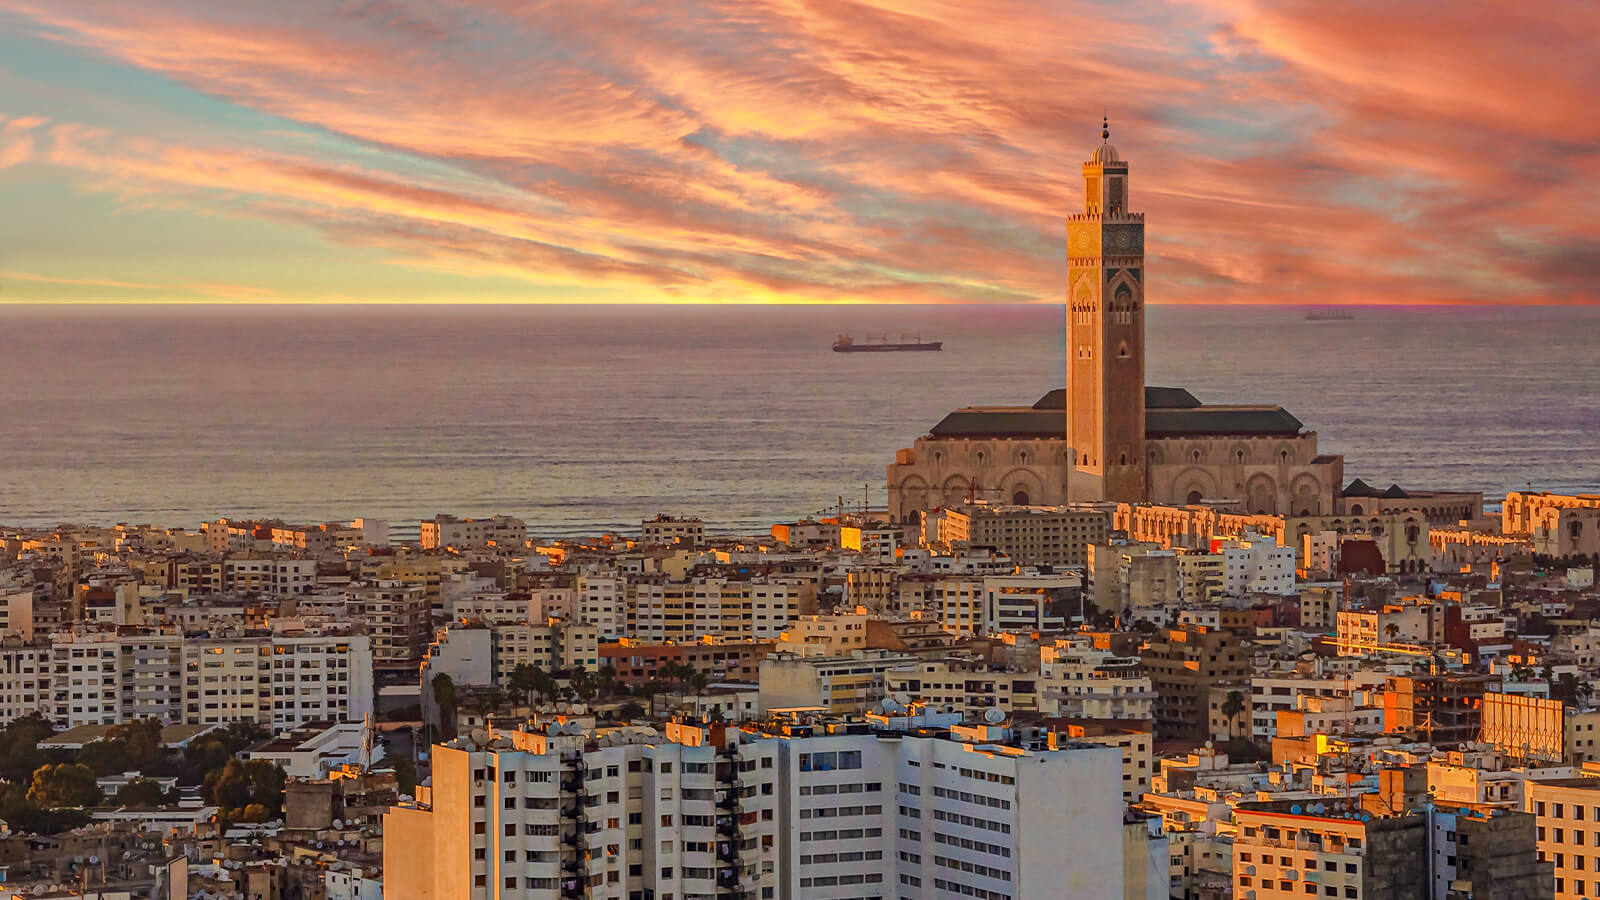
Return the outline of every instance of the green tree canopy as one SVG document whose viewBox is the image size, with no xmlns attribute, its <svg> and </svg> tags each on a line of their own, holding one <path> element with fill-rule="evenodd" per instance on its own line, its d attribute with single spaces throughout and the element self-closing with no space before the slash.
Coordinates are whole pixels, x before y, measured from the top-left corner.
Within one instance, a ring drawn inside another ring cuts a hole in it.
<svg viewBox="0 0 1600 900">
<path fill-rule="evenodd" d="M 101 801 L 102 793 L 96 782 L 96 776 L 92 770 L 81 764 L 47 764 L 35 770 L 27 795 L 28 804 L 40 809 L 77 808 L 93 806 Z"/>
</svg>

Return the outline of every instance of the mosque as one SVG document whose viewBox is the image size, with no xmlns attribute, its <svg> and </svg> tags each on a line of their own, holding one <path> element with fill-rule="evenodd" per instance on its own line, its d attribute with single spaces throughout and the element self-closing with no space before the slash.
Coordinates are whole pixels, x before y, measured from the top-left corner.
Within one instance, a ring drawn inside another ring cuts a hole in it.
<svg viewBox="0 0 1600 900">
<path fill-rule="evenodd" d="M 1057 505 L 1088 500 L 1186 505 L 1220 503 L 1257 513 L 1312 517 L 1340 513 L 1343 457 L 1318 452 L 1317 435 L 1279 405 L 1207 405 L 1183 388 L 1145 385 L 1145 285 L 1143 213 L 1131 212 L 1129 165 L 1109 142 L 1109 128 L 1102 128 L 1102 142 L 1083 165 L 1084 209 L 1068 217 L 1068 299 L 1066 388 L 1047 393 L 1031 406 L 960 408 L 948 414 L 910 448 L 900 450 L 888 471 L 889 513 L 896 522 L 919 521 L 925 510 L 977 501 L 1022 505 Z"/>
</svg>

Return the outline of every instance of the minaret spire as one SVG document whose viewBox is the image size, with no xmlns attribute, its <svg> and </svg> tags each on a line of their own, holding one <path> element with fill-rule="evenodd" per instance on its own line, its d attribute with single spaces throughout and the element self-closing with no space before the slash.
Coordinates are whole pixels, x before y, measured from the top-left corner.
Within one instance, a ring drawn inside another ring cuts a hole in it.
<svg viewBox="0 0 1600 900">
<path fill-rule="evenodd" d="M 1104 143 L 1109 140 L 1109 125 L 1108 114 L 1103 117 L 1102 138 Z"/>
</svg>

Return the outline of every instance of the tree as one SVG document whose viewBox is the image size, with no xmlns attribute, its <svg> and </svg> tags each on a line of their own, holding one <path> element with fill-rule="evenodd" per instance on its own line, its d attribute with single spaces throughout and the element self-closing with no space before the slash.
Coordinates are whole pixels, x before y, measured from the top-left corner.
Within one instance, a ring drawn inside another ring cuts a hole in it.
<svg viewBox="0 0 1600 900">
<path fill-rule="evenodd" d="M 208 800 L 219 808 L 221 816 L 230 821 L 240 821 L 249 806 L 260 805 L 270 813 L 266 818 L 248 821 L 267 821 L 278 817 L 282 810 L 286 777 L 284 770 L 275 764 L 265 760 L 241 761 L 235 758 L 230 760 L 219 772 L 212 773 L 204 793 Z"/>
<path fill-rule="evenodd" d="M 690 675 L 688 679 L 691 687 L 696 695 L 702 695 L 708 686 L 710 681 L 709 675 L 703 671 L 699 670 L 694 670 Z"/>
<path fill-rule="evenodd" d="M 409 758 L 401 756 L 388 756 L 383 760 L 381 765 L 394 770 L 400 794 L 414 795 L 416 786 L 419 780 L 416 767 Z"/>
<path fill-rule="evenodd" d="M 36 769 L 46 761 L 47 755 L 37 747 L 40 741 L 54 733 L 54 725 L 36 713 L 13 720 L 0 733 L 0 778 L 18 784 L 27 783 Z"/>
<path fill-rule="evenodd" d="M 1391 622 L 1384 627 L 1384 630 L 1391 643 L 1398 637 L 1400 630 L 1398 624 Z"/>
<path fill-rule="evenodd" d="M 581 666 L 576 666 L 568 674 L 569 683 L 573 692 L 580 700 L 587 701 L 594 697 L 597 689 L 594 676 Z"/>
<path fill-rule="evenodd" d="M 457 693 L 452 679 L 447 674 L 439 673 L 431 680 L 431 687 L 435 705 L 439 711 L 441 737 L 447 740 L 455 736 L 456 728 Z"/>
<path fill-rule="evenodd" d="M 97 805 L 102 800 L 102 793 L 96 782 L 94 772 L 85 765 L 73 763 L 40 766 L 34 773 L 27 797 L 28 804 L 40 809 L 79 808 Z"/>
<path fill-rule="evenodd" d="M 1230 739 L 1238 736 L 1236 729 L 1237 718 L 1245 707 L 1245 697 L 1239 690 L 1230 690 L 1226 696 L 1220 710 L 1228 722 L 1229 733 Z"/>
<path fill-rule="evenodd" d="M 117 792 L 112 799 L 114 803 L 120 806 L 143 807 L 162 805 L 170 801 L 168 795 L 158 782 L 145 778 L 139 778 L 131 781 Z"/>
<path fill-rule="evenodd" d="M 616 717 L 621 720 L 630 721 L 643 718 L 645 715 L 645 710 L 643 706 L 634 701 L 628 701 L 616 710 Z"/>
<path fill-rule="evenodd" d="M 525 663 L 520 663 L 514 667 L 508 679 L 507 685 L 511 692 L 522 697 L 525 703 L 529 706 L 533 705 L 533 696 L 538 690 L 542 683 L 542 670 L 535 666 Z"/>
<path fill-rule="evenodd" d="M 471 699 L 472 707 L 479 717 L 487 721 L 489 717 L 504 705 L 505 699 L 503 692 L 496 688 L 491 687 L 473 693 Z"/>
<path fill-rule="evenodd" d="M 1510 669 L 1510 676 L 1513 681 L 1522 682 L 1526 682 L 1532 679 L 1535 673 L 1531 667 L 1524 663 L 1517 663 Z"/>
<path fill-rule="evenodd" d="M 616 668 L 610 664 L 606 664 L 599 667 L 596 672 L 595 681 L 600 697 L 610 697 L 615 695 L 619 686 Z"/>
</svg>

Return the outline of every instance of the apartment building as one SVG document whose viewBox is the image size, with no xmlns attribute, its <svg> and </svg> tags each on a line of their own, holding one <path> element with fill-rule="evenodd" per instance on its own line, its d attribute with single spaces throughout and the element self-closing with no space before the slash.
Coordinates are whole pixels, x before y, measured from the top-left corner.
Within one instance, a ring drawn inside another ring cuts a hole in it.
<svg viewBox="0 0 1600 900">
<path fill-rule="evenodd" d="M 550 723 L 541 730 L 490 733 L 478 739 L 467 736 L 434 748 L 432 785 L 419 788 L 416 801 L 392 809 L 385 817 L 385 896 L 402 900 L 426 897 L 627 900 L 640 897 L 776 896 L 779 834 L 776 746 L 722 726 L 668 724 L 665 734 L 646 727 L 588 730 L 573 724 Z"/>
<path fill-rule="evenodd" d="M 665 515 L 659 515 L 641 523 L 641 542 L 646 545 L 682 546 L 688 548 L 697 548 L 705 544 L 705 526 L 701 519 L 694 517 L 677 517 Z"/>
<path fill-rule="evenodd" d="M 979 717 L 989 710 L 997 709 L 1005 713 L 1038 711 L 1040 707 L 1039 674 L 1035 672 L 1017 672 L 976 660 L 945 659 L 921 662 L 908 667 L 889 670 L 883 673 L 885 696 L 892 697 L 903 693 L 935 710 L 955 712 L 965 717 Z"/>
<path fill-rule="evenodd" d="M 919 662 L 918 657 L 881 650 L 864 650 L 837 657 L 803 656 L 788 652 L 772 652 L 761 660 L 758 678 L 761 711 L 802 707 L 820 708 L 832 714 L 861 713 L 885 697 L 884 672 Z"/>
<path fill-rule="evenodd" d="M 296 727 L 311 720 L 358 721 L 372 711 L 373 680 L 370 648 L 364 634 L 282 634 L 225 638 L 185 637 L 174 632 L 126 630 L 119 632 L 58 633 L 49 645 L 0 653 L 0 697 L 18 697 L 29 685 L 39 699 L 34 707 L 61 726 L 111 724 L 145 718 L 199 726 L 249 720 L 274 729 Z"/>
<path fill-rule="evenodd" d="M 1094 646 L 1090 639 L 1082 636 L 1056 640 L 1052 645 L 1041 646 L 1040 709 L 1048 715 L 1097 720 L 1148 720 L 1152 718 L 1155 695 L 1150 679 L 1143 671 L 1143 661 L 1137 656 L 1120 656 L 1107 649 Z"/>
<path fill-rule="evenodd" d="M 441 514 L 419 523 L 419 540 L 424 550 L 446 549 L 486 549 L 491 546 L 503 548 L 519 548 L 526 542 L 526 523 L 522 520 L 508 515 L 497 515 L 481 519 L 463 518 Z"/>
<path fill-rule="evenodd" d="M 1090 545 L 1088 553 L 1088 590 L 1096 609 L 1132 620 L 1139 619 L 1159 623 L 1168 621 L 1170 612 L 1182 603 L 1182 579 L 1177 553 L 1154 543 L 1126 542 Z"/>
<path fill-rule="evenodd" d="M 433 634 L 431 606 L 424 585 L 395 580 L 380 580 L 350 585 L 344 592 L 349 617 L 364 623 L 371 642 L 374 665 L 378 668 L 408 669 L 421 663 Z"/>
<path fill-rule="evenodd" d="M 0 721 L 8 723 L 22 717 L 37 713 L 54 717 L 54 702 L 49 687 L 51 683 L 51 645 L 46 641 L 26 641 L 16 638 L 7 638 L 0 645 Z"/>
<path fill-rule="evenodd" d="M 1106 510 L 1057 507 L 969 505 L 944 510 L 938 521 L 938 541 L 948 545 L 986 546 L 997 549 L 1022 566 L 1086 567 L 1088 560 L 1087 545 L 1105 542 L 1108 536 L 1111 517 Z"/>
<path fill-rule="evenodd" d="M 867 717 L 865 722 L 844 722 L 798 712 L 776 717 L 757 727 L 778 748 L 782 897 L 830 899 L 865 897 L 983 897 L 1004 900 L 1038 897 L 1123 898 L 1121 867 L 1105 863 L 1122 859 L 1122 820 L 1116 751 L 1090 744 L 1062 741 L 1048 731 L 954 724 L 951 717 L 921 712 Z"/>
<path fill-rule="evenodd" d="M 1141 658 L 1155 694 L 1153 716 L 1158 739 L 1203 741 L 1209 738 L 1209 699 L 1211 688 L 1219 684 L 1243 683 L 1250 678 L 1251 665 L 1232 632 L 1191 626 L 1167 629 L 1151 639 L 1144 649 Z"/>
<path fill-rule="evenodd" d="M 439 630 L 429 647 L 421 666 L 421 682 L 428 686 L 437 675 L 446 674 L 459 686 L 504 686 L 518 665 L 530 665 L 547 672 L 566 671 L 580 666 L 591 673 L 601 666 L 596 627 L 586 624 L 470 623 L 450 625 Z"/>
<path fill-rule="evenodd" d="M 1527 782 L 1524 788 L 1523 810 L 1535 816 L 1539 860 L 1552 865 L 1553 893 L 1543 894 L 1556 900 L 1578 900 L 1600 894 L 1600 833 L 1600 778 L 1581 777 Z"/>
<path fill-rule="evenodd" d="M 1249 708 L 1250 736 L 1258 742 L 1265 744 L 1277 733 L 1278 712 L 1302 709 L 1305 698 L 1349 699 L 1359 692 L 1370 692 L 1374 695 L 1383 688 L 1386 677 L 1385 672 L 1370 670 L 1352 670 L 1344 672 L 1327 672 L 1321 675 L 1302 672 L 1282 672 L 1249 677 Z"/>
</svg>

